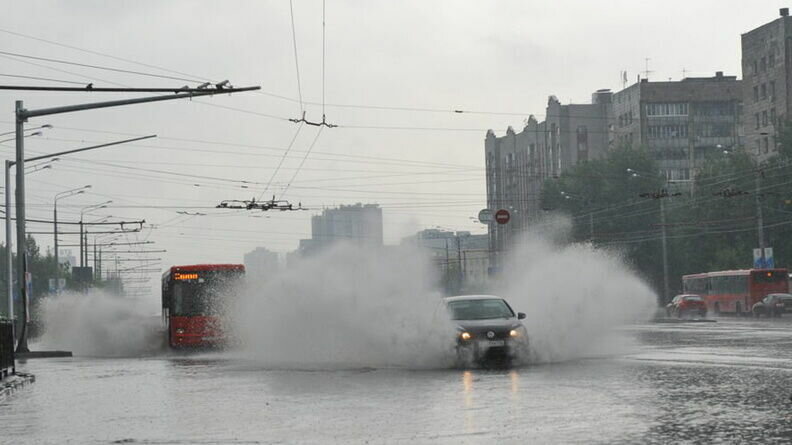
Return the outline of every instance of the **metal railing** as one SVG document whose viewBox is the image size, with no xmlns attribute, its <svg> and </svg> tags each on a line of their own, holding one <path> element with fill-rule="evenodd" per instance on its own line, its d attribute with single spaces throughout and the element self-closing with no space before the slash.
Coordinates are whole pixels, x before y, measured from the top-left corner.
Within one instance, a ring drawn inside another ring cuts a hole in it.
<svg viewBox="0 0 792 445">
<path fill-rule="evenodd" d="M 0 320 L 0 382 L 15 373 L 14 345 L 13 334 L 13 323 L 9 320 Z"/>
</svg>

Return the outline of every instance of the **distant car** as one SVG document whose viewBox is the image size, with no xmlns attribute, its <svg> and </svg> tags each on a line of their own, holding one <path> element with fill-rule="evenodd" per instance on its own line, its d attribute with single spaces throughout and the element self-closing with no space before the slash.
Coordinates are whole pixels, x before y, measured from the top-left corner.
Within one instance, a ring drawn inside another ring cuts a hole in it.
<svg viewBox="0 0 792 445">
<path fill-rule="evenodd" d="M 685 315 L 697 315 L 700 317 L 705 317 L 707 313 L 706 303 L 701 296 L 693 294 L 684 294 L 675 296 L 672 300 L 666 307 L 666 313 L 669 317 L 674 316 L 682 319 Z"/>
<path fill-rule="evenodd" d="M 520 320 L 525 318 L 525 313 L 515 313 L 510 306 L 503 298 L 489 295 L 467 295 L 443 298 L 450 316 L 457 329 L 456 351 L 459 364 L 465 366 L 488 363 L 510 364 L 521 359 L 527 359 L 529 341 L 526 329 Z"/>
<path fill-rule="evenodd" d="M 792 295 L 784 293 L 776 293 L 774 294 L 769 294 L 760 301 L 755 304 L 752 308 L 752 314 L 757 317 L 761 316 L 774 317 L 779 317 L 784 313 L 788 313 L 792 312 Z"/>
</svg>

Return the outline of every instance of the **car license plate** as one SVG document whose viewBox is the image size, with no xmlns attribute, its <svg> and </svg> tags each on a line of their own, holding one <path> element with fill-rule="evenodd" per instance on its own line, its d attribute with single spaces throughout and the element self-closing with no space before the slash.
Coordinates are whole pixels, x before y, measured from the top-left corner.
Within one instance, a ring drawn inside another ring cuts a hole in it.
<svg viewBox="0 0 792 445">
<path fill-rule="evenodd" d="M 501 347 L 505 345 L 505 341 L 503 340 L 486 340 L 480 342 L 480 345 L 484 347 Z"/>
</svg>

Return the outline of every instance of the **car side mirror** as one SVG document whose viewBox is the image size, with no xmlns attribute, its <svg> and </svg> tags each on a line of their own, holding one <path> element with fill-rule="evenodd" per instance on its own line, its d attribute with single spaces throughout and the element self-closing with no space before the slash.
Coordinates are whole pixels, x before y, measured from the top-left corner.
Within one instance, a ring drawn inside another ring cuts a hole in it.
<svg viewBox="0 0 792 445">
<path fill-rule="evenodd" d="M 518 320 L 521 320 L 526 318 L 526 314 L 521 312 L 518 312 L 517 316 Z"/>
</svg>

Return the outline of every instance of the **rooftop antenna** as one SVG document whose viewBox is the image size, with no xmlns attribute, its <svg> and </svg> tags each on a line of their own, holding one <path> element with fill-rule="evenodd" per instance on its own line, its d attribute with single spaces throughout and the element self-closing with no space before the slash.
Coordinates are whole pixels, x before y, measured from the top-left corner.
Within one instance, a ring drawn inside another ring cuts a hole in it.
<svg viewBox="0 0 792 445">
<path fill-rule="evenodd" d="M 688 71 L 683 67 L 682 72 L 682 79 L 685 79 Z"/>
<path fill-rule="evenodd" d="M 647 80 L 649 80 L 649 74 L 653 72 L 649 70 L 649 62 L 651 59 L 647 57 L 646 59 L 645 57 L 645 63 L 644 78 Z"/>
</svg>

